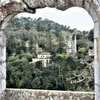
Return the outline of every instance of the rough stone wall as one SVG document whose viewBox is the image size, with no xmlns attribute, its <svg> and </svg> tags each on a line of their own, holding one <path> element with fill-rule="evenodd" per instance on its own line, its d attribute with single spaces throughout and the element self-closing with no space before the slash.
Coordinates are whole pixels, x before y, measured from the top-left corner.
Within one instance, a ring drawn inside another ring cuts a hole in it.
<svg viewBox="0 0 100 100">
<path fill-rule="evenodd" d="M 5 90 L 6 86 L 6 40 L 5 35 L 2 30 L 1 32 L 0 30 L 0 95 L 4 93 L 2 92 Z M 0 97 L 1 97 L 2 96 L 0 96 Z"/>
<path fill-rule="evenodd" d="M 13 17 L 17 14 L 23 12 L 27 12 L 32 13 L 34 14 L 36 9 L 47 7 L 54 7 L 61 10 L 65 10 L 68 8 L 76 6 L 79 7 L 86 9 L 92 18 L 94 22 L 94 43 L 95 59 L 94 63 L 95 67 L 94 73 L 95 79 L 95 100 L 100 100 L 100 56 L 100 47 L 99 49 L 100 43 L 100 0 L 0 0 L 0 42 L 1 40 L 0 45 L 0 96 L 1 98 L 1 93 L 3 93 L 6 87 L 6 61 L 5 63 L 6 55 L 6 43 L 2 40 L 5 40 L 5 35 L 3 32 L 3 31 L 7 26 L 7 25 L 12 17 Z M 7 93 L 6 97 L 11 97 L 12 99 L 7 98 L 7 100 L 16 100 L 18 99 L 14 99 L 18 97 L 15 96 L 18 96 L 19 98 L 18 100 L 22 100 L 25 98 L 24 100 L 89 100 L 93 100 L 86 94 L 82 93 L 74 93 L 76 94 L 69 92 L 71 93 L 66 93 L 64 92 L 60 93 L 56 92 L 52 93 L 50 91 L 46 92 L 46 94 L 42 91 L 38 93 L 38 91 L 34 92 L 36 91 L 30 93 L 23 90 L 7 90 L 6 93 Z M 32 96 L 35 99 L 31 99 Z M 65 96 L 68 99 L 64 99 Z M 76 96 L 79 99 L 75 99 Z M 89 99 L 84 99 L 84 98 L 88 98 Z M 42 93 L 44 96 L 42 97 Z M 28 95 L 28 99 L 27 97 L 26 95 Z M 42 99 L 43 98 L 45 98 L 47 99 Z M 40 99 L 39 97 L 41 97 L 41 99 Z M 58 99 L 59 96 L 60 99 Z M 20 96 L 22 97 L 21 99 Z M 38 98 L 38 94 L 39 96 Z M 68 97 L 69 95 L 69 99 Z M 2 98 L 1 100 L 3 100 Z M 34 97 L 35 96 L 37 97 Z M 54 96 L 54 99 L 53 98 Z M 57 96 L 57 99 L 56 98 Z"/>
<path fill-rule="evenodd" d="M 4 91 L 1 95 L 0 93 L 0 100 L 5 100 L 5 93 Z"/>
<path fill-rule="evenodd" d="M 91 93 L 87 92 L 78 92 L 64 91 L 55 91 L 41 90 L 34 90 L 20 89 L 7 89 L 6 91 L 6 95 L 5 99 L 8 100 L 94 100 L 94 93 L 90 92 Z M 0 100 L 5 100 L 3 99 L 2 99 Z"/>
</svg>

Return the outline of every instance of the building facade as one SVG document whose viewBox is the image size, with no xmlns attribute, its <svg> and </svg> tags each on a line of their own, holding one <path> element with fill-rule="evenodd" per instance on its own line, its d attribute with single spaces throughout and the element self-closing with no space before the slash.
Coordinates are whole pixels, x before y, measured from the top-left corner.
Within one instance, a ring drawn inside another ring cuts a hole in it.
<svg viewBox="0 0 100 100">
<path fill-rule="evenodd" d="M 32 61 L 34 63 L 39 62 L 37 61 L 41 61 L 43 66 L 43 67 L 47 67 L 48 63 L 49 65 L 51 61 L 50 57 L 51 59 L 51 54 L 48 52 L 43 52 L 39 54 L 38 53 L 37 58 L 33 58 Z"/>
</svg>

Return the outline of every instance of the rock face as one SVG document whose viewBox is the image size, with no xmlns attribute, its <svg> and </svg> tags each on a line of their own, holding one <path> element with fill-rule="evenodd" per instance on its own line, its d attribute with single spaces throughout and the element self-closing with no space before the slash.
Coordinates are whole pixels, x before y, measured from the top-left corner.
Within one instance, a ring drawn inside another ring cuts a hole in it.
<svg viewBox="0 0 100 100">
<path fill-rule="evenodd" d="M 6 43 L 5 41 L 6 37 L 3 31 L 7 26 L 12 17 L 13 17 L 17 14 L 23 12 L 35 13 L 37 9 L 43 8 L 46 7 L 54 7 L 60 10 L 66 10 L 68 8 L 73 7 L 75 6 L 84 8 L 89 14 L 92 18 L 94 22 L 94 56 L 95 54 L 94 61 L 94 68 L 95 84 L 95 100 L 100 100 L 100 0 L 0 0 L 0 95 L 5 91 L 6 85 L 6 53 Z M 85 100 L 87 99 L 82 99 Z"/>
</svg>

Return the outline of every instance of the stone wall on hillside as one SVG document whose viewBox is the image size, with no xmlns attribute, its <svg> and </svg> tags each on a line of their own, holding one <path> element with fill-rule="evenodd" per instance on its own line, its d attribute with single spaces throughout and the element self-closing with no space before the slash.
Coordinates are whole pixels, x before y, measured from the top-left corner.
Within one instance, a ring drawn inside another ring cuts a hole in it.
<svg viewBox="0 0 100 100">
<path fill-rule="evenodd" d="M 94 100 L 94 93 L 90 92 L 79 92 L 65 91 L 57 91 L 49 90 L 51 91 L 47 90 L 35 90 L 21 89 L 6 89 L 6 94 L 5 99 L 3 98 L 2 100 Z"/>
</svg>

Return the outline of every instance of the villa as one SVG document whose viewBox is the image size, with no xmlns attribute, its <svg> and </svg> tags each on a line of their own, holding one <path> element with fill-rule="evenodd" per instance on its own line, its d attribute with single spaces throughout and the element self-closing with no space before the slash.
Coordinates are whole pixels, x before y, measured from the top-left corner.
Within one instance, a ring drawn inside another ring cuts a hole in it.
<svg viewBox="0 0 100 100">
<path fill-rule="evenodd" d="M 50 57 L 51 59 L 51 54 L 48 52 L 43 52 L 39 54 L 38 53 L 37 58 L 33 58 L 32 61 L 34 63 L 38 62 L 36 61 L 41 61 L 43 66 L 46 67 L 47 67 L 48 63 L 49 65 L 51 61 Z"/>
</svg>

